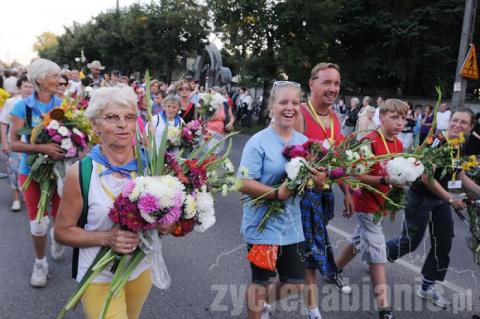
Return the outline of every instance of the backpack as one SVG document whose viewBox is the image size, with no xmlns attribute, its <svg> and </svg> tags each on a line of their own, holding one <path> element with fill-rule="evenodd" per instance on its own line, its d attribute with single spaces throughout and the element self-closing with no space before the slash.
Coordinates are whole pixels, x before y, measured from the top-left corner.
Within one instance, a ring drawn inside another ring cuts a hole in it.
<svg viewBox="0 0 480 319">
<path fill-rule="evenodd" d="M 79 161 L 79 179 L 82 197 L 83 199 L 83 205 L 82 212 L 77 224 L 78 227 L 84 228 L 87 222 L 88 212 L 88 198 L 91 176 L 93 170 L 93 166 L 92 159 L 88 156 Z M 79 252 L 79 248 L 73 248 L 72 267 L 72 278 L 76 279 L 78 271 Z"/>
</svg>

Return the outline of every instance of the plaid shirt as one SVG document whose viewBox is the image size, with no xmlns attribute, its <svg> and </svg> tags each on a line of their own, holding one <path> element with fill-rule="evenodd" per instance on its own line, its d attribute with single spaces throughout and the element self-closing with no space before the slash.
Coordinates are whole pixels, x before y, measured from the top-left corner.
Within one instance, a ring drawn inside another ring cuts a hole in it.
<svg viewBox="0 0 480 319">
<path fill-rule="evenodd" d="M 312 189 L 305 192 L 300 205 L 301 209 L 303 230 L 306 244 L 306 259 L 305 264 L 306 268 L 318 269 L 322 275 L 328 275 L 336 273 L 337 271 L 333 255 L 333 251 L 330 243 L 326 227 L 334 215 L 334 196 L 332 192 L 321 192 Z"/>
</svg>

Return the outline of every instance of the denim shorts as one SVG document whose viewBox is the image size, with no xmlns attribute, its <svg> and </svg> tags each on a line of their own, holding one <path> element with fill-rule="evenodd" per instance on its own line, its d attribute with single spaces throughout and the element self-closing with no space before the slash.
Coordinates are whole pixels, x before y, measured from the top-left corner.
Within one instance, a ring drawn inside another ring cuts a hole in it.
<svg viewBox="0 0 480 319">
<path fill-rule="evenodd" d="M 386 247 L 386 242 L 382 227 L 381 222 L 373 223 L 374 213 L 367 213 L 357 212 L 356 214 L 358 223 L 352 235 L 352 241 L 354 248 L 361 256 L 362 260 L 370 264 L 383 264 L 387 262 Z"/>
</svg>

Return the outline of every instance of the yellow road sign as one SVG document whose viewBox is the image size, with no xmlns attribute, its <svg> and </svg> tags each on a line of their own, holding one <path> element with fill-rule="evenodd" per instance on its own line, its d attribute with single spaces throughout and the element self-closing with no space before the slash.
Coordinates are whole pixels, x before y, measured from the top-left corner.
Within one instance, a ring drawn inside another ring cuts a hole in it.
<svg viewBox="0 0 480 319">
<path fill-rule="evenodd" d="M 479 76 L 478 69 L 477 56 L 475 46 L 474 44 L 470 44 L 470 48 L 468 52 L 467 56 L 462 66 L 462 68 L 460 74 L 463 78 L 473 79 L 474 80 L 478 80 Z"/>
</svg>

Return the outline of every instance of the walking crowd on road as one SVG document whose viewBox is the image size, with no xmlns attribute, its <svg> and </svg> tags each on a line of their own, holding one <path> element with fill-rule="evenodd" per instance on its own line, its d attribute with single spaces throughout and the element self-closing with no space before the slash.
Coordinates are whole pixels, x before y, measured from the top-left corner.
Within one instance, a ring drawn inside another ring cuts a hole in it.
<svg viewBox="0 0 480 319">
<path fill-rule="evenodd" d="M 467 210 L 468 203 L 459 193 L 468 192 L 473 199 L 480 198 L 480 187 L 469 171 L 480 167 L 476 157 L 480 152 L 480 118 L 469 109 L 439 101 L 439 106 L 415 104 L 395 98 L 341 96 L 341 69 L 337 64 L 323 62 L 314 66 L 308 76 L 308 88 L 292 81 L 273 81 L 267 104 L 271 122 L 251 136 L 243 149 L 236 178 L 242 183 L 237 189 L 245 195 L 240 231 L 245 241 L 251 278 L 246 294 L 246 307 L 248 318 L 272 319 L 272 304 L 293 294 L 303 297 L 308 319 L 322 319 L 319 301 L 319 275 L 345 295 L 353 293 L 341 274 L 358 255 L 368 268 L 379 319 L 394 319 L 395 315 L 389 298 L 387 264 L 415 251 L 421 243 L 428 227 L 431 246 L 422 268 L 422 282 L 415 294 L 443 309 L 452 303 L 436 286 L 444 280 L 449 268 L 454 226 L 453 212 Z M 226 87 L 203 88 L 199 80 L 187 73 L 178 82 L 166 83 L 156 79 L 139 80 L 115 70 L 108 72 L 99 60 L 91 61 L 85 70 L 62 69 L 53 61 L 38 58 L 25 70 L 5 70 L 0 78 L 0 115 L 1 141 L 12 195 L 11 210 L 18 213 L 26 206 L 34 255 L 30 285 L 35 288 L 47 287 L 49 277 L 48 247 L 53 260 L 64 258 L 66 246 L 74 247 L 73 278 L 82 285 L 104 246 L 121 255 L 132 255 L 142 243 L 143 237 L 112 222 L 110 212 L 131 182 L 143 169 L 141 150 L 170 148 L 165 158 L 166 163 L 185 156 L 171 134 L 190 130 L 197 123 L 208 145 L 202 157 L 205 166 L 212 165 L 229 149 L 225 141 L 236 128 L 252 128 L 258 102 L 249 89 L 241 87 L 233 91 Z M 38 163 L 28 155 L 39 154 L 42 159 L 54 163 L 67 162 L 71 148 L 55 142 L 34 143 L 39 133 L 34 130 L 40 125 L 60 131 L 52 126 L 53 111 L 71 100 L 75 101 L 98 140 L 74 163 L 69 163 L 66 176 L 58 176 L 64 188 L 55 191 L 43 202 L 44 185 L 30 178 Z M 86 318 L 98 318 L 104 310 L 104 300 L 109 300 L 108 318 L 139 318 L 154 281 L 156 267 L 144 258 L 132 270 L 118 296 L 109 299 L 110 287 L 118 281 L 116 273 L 107 268 L 97 273 L 83 293 L 81 300 Z M 315 145 L 324 157 L 347 144 L 361 148 L 359 160 L 370 159 L 371 166 L 352 175 L 361 189 L 350 182 L 337 182 L 332 162 L 313 167 L 304 160 L 295 174 L 308 176 L 301 192 L 288 181 L 294 180 L 287 169 L 292 161 L 285 155 L 288 148 L 298 151 L 307 145 Z M 389 161 L 410 154 L 420 160 L 436 148 L 450 150 L 438 167 L 427 167 L 411 184 L 401 183 L 390 174 Z M 335 217 L 335 208 L 342 200 L 344 209 L 343 217 L 353 219 L 356 225 L 349 242 L 343 246 L 339 255 L 335 256 L 327 226 Z M 393 188 L 404 191 L 404 203 L 394 203 L 404 208 L 404 219 L 399 234 L 386 236 L 381 225 L 390 212 L 385 209 Z M 183 234 L 187 226 L 183 215 L 172 222 L 153 229 L 160 236 Z M 204 106 L 218 98 L 220 106 L 212 111 Z M 343 195 L 338 198 L 330 186 L 336 182 Z M 184 167 L 199 164 L 191 159 L 186 159 Z M 187 197 L 180 205 L 186 211 L 189 205 Z M 38 217 L 39 206 L 49 208 Z M 130 190 L 128 198 L 134 197 L 134 189 Z M 263 201 L 257 205 L 250 203 L 259 199 Z M 148 141 L 150 131 L 155 138 Z M 275 205 L 276 213 L 268 213 Z"/>
</svg>

